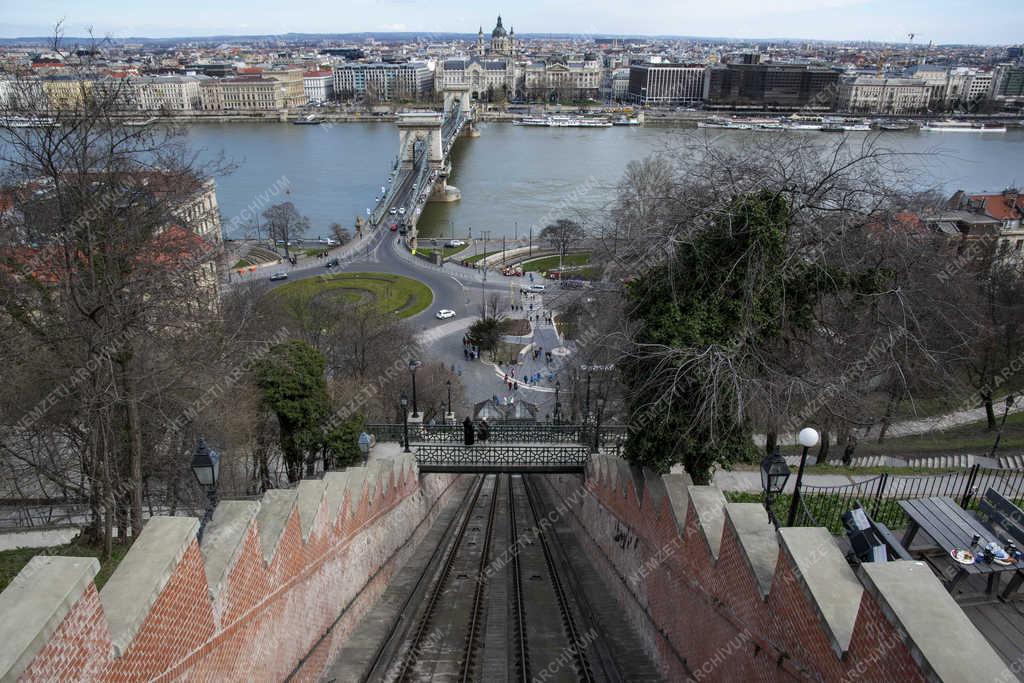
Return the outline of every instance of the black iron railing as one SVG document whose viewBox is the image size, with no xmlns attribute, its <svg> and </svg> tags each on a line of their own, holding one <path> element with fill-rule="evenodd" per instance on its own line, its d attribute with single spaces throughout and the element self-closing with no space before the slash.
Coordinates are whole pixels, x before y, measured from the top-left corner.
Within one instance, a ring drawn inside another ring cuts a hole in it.
<svg viewBox="0 0 1024 683">
<path fill-rule="evenodd" d="M 417 464 L 421 472 L 489 472 L 493 471 L 516 472 L 582 472 L 590 455 L 590 447 L 577 445 L 524 446 L 512 444 L 466 446 L 455 444 L 414 444 Z"/>
<path fill-rule="evenodd" d="M 977 506 L 977 500 L 988 488 L 993 488 L 1011 500 L 1018 501 L 1024 498 L 1024 470 L 983 469 L 977 464 L 968 469 L 926 476 L 885 473 L 853 484 L 834 486 L 801 485 L 800 499 L 803 510 L 799 511 L 796 525 L 803 526 L 812 523 L 836 530 L 841 528 L 841 516 L 858 502 L 878 521 L 892 528 L 904 527 L 909 522 L 898 502 L 904 500 L 940 496 L 950 497 L 966 509 Z"/>
<path fill-rule="evenodd" d="M 490 441 L 505 443 L 556 443 L 590 445 L 595 443 L 595 425 L 575 424 L 556 424 L 531 421 L 488 421 Z M 410 443 L 462 443 L 464 436 L 463 424 L 454 425 L 409 425 Z M 377 441 L 403 441 L 403 424 L 375 424 L 366 426 L 367 432 L 375 435 Z M 626 440 L 626 430 L 622 425 L 601 425 L 598 443 L 600 447 L 620 445 Z M 480 422 L 474 422 L 475 427 L 479 427 Z"/>
</svg>

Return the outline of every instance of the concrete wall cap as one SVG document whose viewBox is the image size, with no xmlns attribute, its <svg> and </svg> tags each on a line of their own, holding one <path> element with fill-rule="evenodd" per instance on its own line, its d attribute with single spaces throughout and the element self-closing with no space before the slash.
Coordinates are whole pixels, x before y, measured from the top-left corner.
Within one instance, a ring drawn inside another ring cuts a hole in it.
<svg viewBox="0 0 1024 683">
<path fill-rule="evenodd" d="M 99 569 L 99 562 L 94 558 L 35 556 L 28 562 L 0 595 L 0 681 L 15 681 L 25 671 L 87 589 Z"/>
<path fill-rule="evenodd" d="M 157 516 L 150 519 L 100 593 L 100 598 L 108 621 L 111 639 L 117 656 L 124 654 L 190 545 L 195 539 L 200 520 L 189 517 L 165 517 Z"/>
<path fill-rule="evenodd" d="M 821 621 L 837 657 L 842 657 L 848 649 L 863 593 L 863 587 L 850 567 L 828 530 L 823 527 L 790 527 L 779 530 L 780 545 L 795 570 L 796 577 L 805 595 Z"/>
<path fill-rule="evenodd" d="M 317 517 L 321 509 L 326 490 L 326 483 L 321 480 L 305 480 L 300 482 L 297 488 L 297 505 L 299 513 L 302 538 L 304 542 L 308 542 L 313 529 L 317 523 Z"/>
<path fill-rule="evenodd" d="M 861 566 L 860 573 L 865 588 L 876 601 L 885 615 L 894 625 L 926 679 L 937 681 L 1008 681 L 1016 679 L 989 643 L 981 634 L 926 564 L 915 561 L 896 561 L 884 563 L 866 563 Z"/>
<path fill-rule="evenodd" d="M 770 590 L 779 555 L 779 545 L 777 533 L 762 505 L 755 503 L 728 503 L 725 508 L 726 522 L 738 538 L 740 552 L 756 578 L 762 598 L 766 598 Z"/>
<path fill-rule="evenodd" d="M 689 475 L 681 474 L 662 475 L 672 512 L 674 516 L 677 530 L 680 535 L 684 534 L 689 505 L 689 488 L 692 484 L 692 480 Z"/>
<path fill-rule="evenodd" d="M 326 485 L 325 497 L 327 502 L 327 512 L 329 525 L 337 525 L 339 515 L 343 506 L 349 478 L 350 478 L 350 470 L 345 470 L 328 472 L 324 477 L 324 481 Z"/>
<path fill-rule="evenodd" d="M 652 508 L 655 512 L 660 514 L 662 503 L 667 494 L 665 482 L 663 476 L 651 470 L 645 468 L 641 470 L 644 481 L 642 488 L 650 498 Z"/>
<path fill-rule="evenodd" d="M 297 489 L 275 489 L 265 492 L 262 498 L 261 505 L 256 518 L 263 557 L 268 566 L 275 556 L 278 544 L 297 501 Z"/>
<path fill-rule="evenodd" d="M 200 548 L 204 562 L 204 568 L 211 595 L 215 599 L 221 594 L 227 577 L 244 544 L 244 540 L 256 516 L 260 506 L 257 501 L 222 501 L 216 506 L 212 520 L 206 526 Z"/>
<path fill-rule="evenodd" d="M 347 484 L 347 493 L 350 499 L 349 514 L 353 515 L 360 504 L 363 495 L 364 489 L 368 484 L 367 479 L 368 471 L 368 467 L 354 467 L 349 470 L 350 474 Z"/>
<path fill-rule="evenodd" d="M 705 540 L 714 559 L 717 560 L 720 550 L 722 532 L 724 528 L 724 511 L 726 500 L 723 493 L 716 487 L 691 485 L 688 489 L 689 500 L 695 511 L 697 521 L 704 533 Z"/>
</svg>

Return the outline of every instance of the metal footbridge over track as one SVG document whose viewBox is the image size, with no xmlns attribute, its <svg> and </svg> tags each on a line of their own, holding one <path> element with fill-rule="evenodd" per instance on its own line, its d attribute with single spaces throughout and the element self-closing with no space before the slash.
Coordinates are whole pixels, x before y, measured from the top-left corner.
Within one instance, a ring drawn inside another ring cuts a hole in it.
<svg viewBox="0 0 1024 683">
<path fill-rule="evenodd" d="M 498 423 L 490 424 L 490 436 L 485 442 L 475 440 L 474 445 L 465 445 L 463 425 L 422 426 L 409 424 L 409 449 L 413 453 L 420 471 L 426 473 L 448 472 L 453 473 L 568 473 L 583 472 L 591 455 L 598 452 L 619 452 L 627 435 L 622 426 L 603 426 L 599 429 L 593 424 L 548 424 L 532 422 Z M 368 425 L 367 431 L 375 435 L 378 441 L 397 441 L 404 444 L 404 425 Z"/>
</svg>

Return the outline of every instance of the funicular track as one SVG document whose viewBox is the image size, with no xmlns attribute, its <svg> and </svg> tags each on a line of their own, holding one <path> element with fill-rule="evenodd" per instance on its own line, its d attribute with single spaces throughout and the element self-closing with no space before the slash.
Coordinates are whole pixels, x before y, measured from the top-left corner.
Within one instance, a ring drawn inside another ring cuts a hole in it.
<svg viewBox="0 0 1024 683">
<path fill-rule="evenodd" d="M 378 654 L 378 663 L 366 680 L 413 681 L 439 680 L 478 681 L 495 679 L 523 682 L 541 679 L 549 681 L 621 681 L 583 602 L 556 535 L 543 520 L 546 514 L 543 499 L 527 475 L 503 474 L 481 475 L 471 489 L 465 513 L 440 546 L 444 548 L 434 565 L 423 568 L 422 595 L 410 603 L 403 633 L 395 630 L 388 639 L 395 649 Z"/>
</svg>

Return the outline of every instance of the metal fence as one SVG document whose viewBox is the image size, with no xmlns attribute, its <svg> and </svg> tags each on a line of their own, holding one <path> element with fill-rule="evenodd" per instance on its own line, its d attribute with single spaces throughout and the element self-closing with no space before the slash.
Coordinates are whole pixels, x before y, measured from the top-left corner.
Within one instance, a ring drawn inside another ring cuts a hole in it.
<svg viewBox="0 0 1024 683">
<path fill-rule="evenodd" d="M 551 444 L 547 446 L 506 444 L 493 446 L 483 445 L 465 446 L 458 444 L 417 444 L 417 463 L 421 472 L 582 472 L 590 455 L 589 446 Z"/>
<path fill-rule="evenodd" d="M 1024 470 L 986 469 L 974 464 L 970 469 L 926 476 L 884 473 L 875 477 L 852 484 L 837 486 L 819 486 L 803 484 L 800 490 L 800 499 L 795 526 L 825 526 L 837 533 L 841 527 L 841 516 L 858 502 L 865 507 L 874 519 L 894 528 L 905 526 L 909 521 L 898 502 L 904 500 L 940 496 L 950 497 L 964 508 L 973 508 L 985 491 L 991 487 L 1013 501 L 1024 499 Z"/>
<path fill-rule="evenodd" d="M 504 443 L 531 443 L 594 444 L 596 425 L 582 424 L 563 424 L 541 423 L 534 421 L 488 421 L 490 441 Z M 461 443 L 464 437 L 463 425 L 423 425 L 409 426 L 410 443 Z M 373 424 L 366 427 L 367 432 L 375 435 L 376 441 L 395 441 L 401 443 L 404 439 L 403 424 Z M 622 445 L 626 436 L 625 427 L 618 425 L 601 425 L 598 442 L 599 447 Z"/>
</svg>

